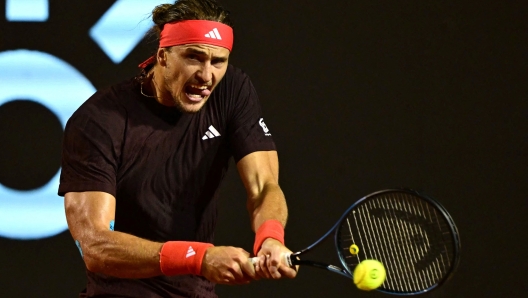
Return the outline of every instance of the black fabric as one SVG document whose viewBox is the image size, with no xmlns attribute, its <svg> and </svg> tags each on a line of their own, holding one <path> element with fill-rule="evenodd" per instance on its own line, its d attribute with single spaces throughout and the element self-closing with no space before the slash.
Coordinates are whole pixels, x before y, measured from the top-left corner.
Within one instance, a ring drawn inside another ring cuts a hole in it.
<svg viewBox="0 0 528 298">
<path fill-rule="evenodd" d="M 64 137 L 62 167 L 59 190 L 59 196 L 69 192 L 96 191 L 107 192 L 116 198 L 115 230 L 132 234 L 142 238 L 160 242 L 179 240 L 213 242 L 217 211 L 215 198 L 219 185 L 227 170 L 229 159 L 233 156 L 236 162 L 251 152 L 275 150 L 274 142 L 263 122 L 257 95 L 248 76 L 234 66 L 229 66 L 225 76 L 216 88 L 202 110 L 195 114 L 184 114 L 173 108 L 165 107 L 152 98 L 141 96 L 139 83 L 131 79 L 105 90 L 97 92 L 74 113 L 67 123 Z M 88 272 L 87 298 L 99 295 L 123 295 L 115 297 L 215 297 L 213 284 L 201 277 L 191 276 L 160 277 L 141 280 L 124 280 Z M 211 125 L 221 136 L 211 135 Z"/>
</svg>

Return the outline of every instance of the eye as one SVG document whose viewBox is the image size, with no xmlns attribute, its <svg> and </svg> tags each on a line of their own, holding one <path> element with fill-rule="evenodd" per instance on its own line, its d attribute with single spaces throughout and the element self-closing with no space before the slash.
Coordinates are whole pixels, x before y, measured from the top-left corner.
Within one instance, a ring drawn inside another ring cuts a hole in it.
<svg viewBox="0 0 528 298">
<path fill-rule="evenodd" d="M 226 59 L 222 58 L 216 58 L 211 61 L 211 64 L 217 67 L 221 67 L 226 61 Z"/>
<path fill-rule="evenodd" d="M 187 59 L 194 60 L 198 61 L 199 59 L 198 55 L 194 54 L 188 54 L 187 57 Z"/>
</svg>

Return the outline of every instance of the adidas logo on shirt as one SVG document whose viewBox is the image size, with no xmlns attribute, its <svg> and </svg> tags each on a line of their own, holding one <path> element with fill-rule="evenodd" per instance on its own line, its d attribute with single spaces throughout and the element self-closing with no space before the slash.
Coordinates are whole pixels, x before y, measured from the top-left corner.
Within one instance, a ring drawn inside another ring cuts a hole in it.
<svg viewBox="0 0 528 298">
<path fill-rule="evenodd" d="M 221 136 L 219 132 L 211 125 L 212 126 L 209 126 L 208 130 L 202 138 L 202 140 L 210 139 L 213 138 Z"/>
<path fill-rule="evenodd" d="M 217 28 L 214 28 L 213 30 L 206 34 L 205 33 L 205 37 L 215 39 L 222 40 L 221 36 Z"/>
<path fill-rule="evenodd" d="M 186 258 L 188 258 L 195 255 L 196 253 L 192 247 L 193 246 L 189 246 L 186 256 Z"/>
</svg>

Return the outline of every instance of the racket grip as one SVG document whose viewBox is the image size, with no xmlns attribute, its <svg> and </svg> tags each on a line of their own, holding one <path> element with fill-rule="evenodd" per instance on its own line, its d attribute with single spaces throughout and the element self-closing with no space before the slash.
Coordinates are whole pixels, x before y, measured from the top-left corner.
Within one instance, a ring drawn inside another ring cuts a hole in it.
<svg viewBox="0 0 528 298">
<path fill-rule="evenodd" d="M 291 260 L 291 254 L 289 253 L 287 253 L 282 255 L 282 262 L 290 267 L 293 267 Z M 253 257 L 249 259 L 252 263 L 254 266 L 258 261 L 259 257 Z"/>
<path fill-rule="evenodd" d="M 283 258 L 284 264 L 285 264 L 289 267 L 293 267 L 293 265 L 291 259 L 291 253 L 286 253 L 288 254 L 283 254 Z"/>
</svg>

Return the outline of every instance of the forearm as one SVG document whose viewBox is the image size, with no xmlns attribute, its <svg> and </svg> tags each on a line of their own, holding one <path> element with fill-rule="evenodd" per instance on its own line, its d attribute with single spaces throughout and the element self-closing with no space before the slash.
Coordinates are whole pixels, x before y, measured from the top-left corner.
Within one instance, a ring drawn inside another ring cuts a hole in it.
<svg viewBox="0 0 528 298">
<path fill-rule="evenodd" d="M 280 188 L 277 184 L 269 184 L 262 193 L 261 197 L 253 201 L 254 203 L 252 222 L 256 235 L 253 250 L 255 256 L 261 256 L 257 259 L 258 275 L 264 278 L 271 278 L 275 279 L 285 277 L 292 278 L 296 276 L 296 270 L 286 265 L 283 261 L 286 254 L 292 253 L 284 244 L 284 229 L 287 220 L 288 214 L 286 202 L 283 194 Z"/>
<path fill-rule="evenodd" d="M 295 270 L 286 266 L 281 266 L 281 261 L 284 255 L 291 252 L 284 244 L 284 229 L 288 216 L 288 211 L 285 197 L 278 183 L 279 170 L 277 151 L 263 151 L 252 153 L 246 156 L 238 162 L 237 167 L 247 192 L 247 208 L 250 216 L 252 228 L 256 233 L 253 249 L 254 256 L 259 256 L 256 266 L 259 276 L 266 278 L 294 277 L 297 274 Z"/>
<path fill-rule="evenodd" d="M 115 198 L 110 194 L 103 192 L 67 192 L 65 196 L 65 208 L 67 221 L 70 233 L 79 246 L 87 269 L 93 272 L 124 278 L 145 278 L 160 275 L 159 253 L 163 244 L 150 241 L 131 235 L 109 229 L 109 223 L 115 219 Z"/>
<path fill-rule="evenodd" d="M 146 278 L 161 275 L 160 262 L 160 258 L 159 253 L 163 244 L 142 239 L 129 234 L 109 230 L 91 233 L 91 235 L 85 235 L 79 242 L 82 249 L 83 257 L 85 263 L 88 270 L 99 273 L 122 278 Z"/>
<path fill-rule="evenodd" d="M 259 228 L 261 224 L 268 220 L 272 219 L 277 220 L 285 227 L 288 216 L 287 206 L 284 194 L 278 184 L 274 183 L 266 183 L 261 192 L 257 195 L 248 199 L 248 209 L 251 218 L 252 228 L 255 232 Z"/>
</svg>

